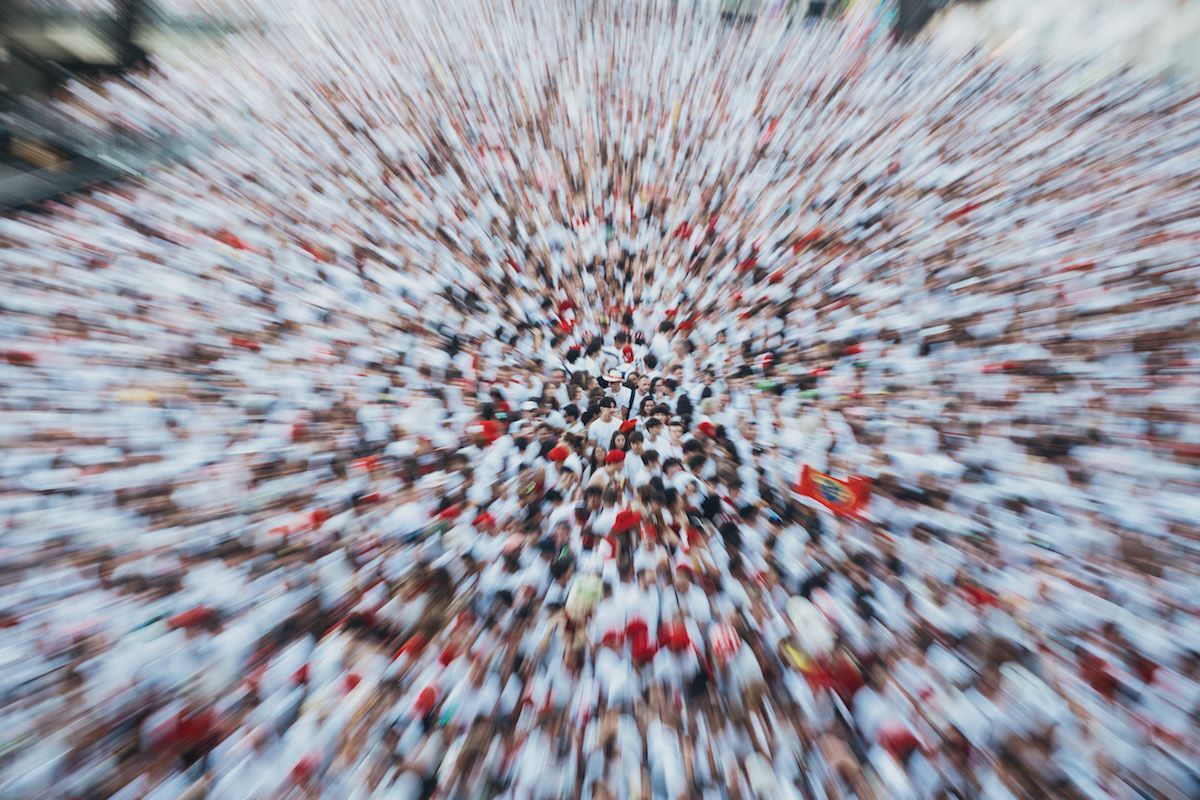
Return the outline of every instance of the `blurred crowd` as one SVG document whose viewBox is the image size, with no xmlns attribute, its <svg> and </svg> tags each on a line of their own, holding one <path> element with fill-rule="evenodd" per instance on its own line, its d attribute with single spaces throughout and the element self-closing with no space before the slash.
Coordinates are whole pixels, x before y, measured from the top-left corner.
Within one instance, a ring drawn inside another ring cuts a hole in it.
<svg viewBox="0 0 1200 800">
<path fill-rule="evenodd" d="M 261 12 L 278 14 L 281 8 L 272 8 L 272 3 L 246 0 L 136 0 L 140 5 L 138 9 L 139 14 L 149 12 L 152 18 L 169 20 L 173 22 L 255 24 L 262 21 Z M 70 17 L 112 18 L 118 14 L 128 0 L 7 0 L 18 15 L 33 13 Z"/>
<path fill-rule="evenodd" d="M 833 798 L 1192 798 L 1200 791 L 1200 507 L 1198 94 L 1129 75 L 1089 84 L 1077 71 L 1018 68 L 986 52 L 952 59 L 875 34 L 864 17 L 810 25 L 768 15 L 734 25 L 706 5 L 649 0 L 397 3 L 304 1 L 256 11 L 280 24 L 177 57 L 131 79 L 69 86 L 61 110 L 150 132 L 211 132 L 204 152 L 143 177 L 0 218 L 0 798 Z M 872 482 L 865 512 L 840 517 L 794 489 L 803 466 Z"/>
</svg>

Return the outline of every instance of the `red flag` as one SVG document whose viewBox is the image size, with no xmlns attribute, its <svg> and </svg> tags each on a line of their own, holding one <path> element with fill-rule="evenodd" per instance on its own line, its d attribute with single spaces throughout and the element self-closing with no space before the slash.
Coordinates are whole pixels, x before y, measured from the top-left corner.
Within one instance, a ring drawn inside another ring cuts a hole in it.
<svg viewBox="0 0 1200 800">
<path fill-rule="evenodd" d="M 851 476 L 843 481 L 815 470 L 805 464 L 799 482 L 795 488 L 797 493 L 814 499 L 838 515 L 857 518 L 868 502 L 871 480 L 861 476 Z"/>
</svg>

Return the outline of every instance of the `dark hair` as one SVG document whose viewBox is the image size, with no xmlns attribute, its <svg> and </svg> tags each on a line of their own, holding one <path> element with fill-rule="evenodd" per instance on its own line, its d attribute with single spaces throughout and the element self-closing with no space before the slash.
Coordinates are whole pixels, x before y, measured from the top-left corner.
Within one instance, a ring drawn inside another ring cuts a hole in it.
<svg viewBox="0 0 1200 800">
<path fill-rule="evenodd" d="M 649 371 L 658 366 L 658 358 L 652 353 L 647 353 L 643 358 L 643 362 Z"/>
<path fill-rule="evenodd" d="M 574 565 L 574 559 L 569 556 L 563 556 L 554 560 L 551 565 L 550 570 L 551 575 L 556 581 L 570 572 Z"/>
<path fill-rule="evenodd" d="M 600 400 L 599 405 L 600 408 L 615 408 L 616 404 L 615 399 L 610 396 L 607 396 Z"/>
<path fill-rule="evenodd" d="M 693 406 L 690 399 L 686 393 L 680 396 L 676 404 L 676 410 L 678 415 L 682 417 L 690 417 L 693 412 Z"/>
</svg>

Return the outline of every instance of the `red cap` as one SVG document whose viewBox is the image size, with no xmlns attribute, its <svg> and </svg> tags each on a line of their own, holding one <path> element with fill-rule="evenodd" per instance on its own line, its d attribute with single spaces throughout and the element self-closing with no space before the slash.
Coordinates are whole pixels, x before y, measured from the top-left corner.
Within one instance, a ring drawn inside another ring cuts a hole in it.
<svg viewBox="0 0 1200 800">
<path fill-rule="evenodd" d="M 564 462 L 569 455 L 569 449 L 562 445 L 557 445 L 550 450 L 547 455 L 550 461 L 555 462 Z"/>
<path fill-rule="evenodd" d="M 319 765 L 319 761 L 316 755 L 309 754 L 303 757 L 294 765 L 290 773 L 290 778 L 293 783 L 304 783 L 310 780 L 314 775 Z"/>
<path fill-rule="evenodd" d="M 691 646 L 690 637 L 684 623 L 678 619 L 665 624 L 660 631 L 660 643 L 673 652 L 679 653 L 687 650 Z"/>
<path fill-rule="evenodd" d="M 261 345 L 257 342 L 246 337 L 238 336 L 233 336 L 230 340 L 231 345 L 244 349 L 246 349 L 257 352 L 261 349 Z"/>
<path fill-rule="evenodd" d="M 493 419 L 480 421 L 479 425 L 481 426 L 480 433 L 490 444 L 495 442 L 502 434 L 500 423 Z"/>
<path fill-rule="evenodd" d="M 726 664 L 741 647 L 741 639 L 735 630 L 727 624 L 722 624 L 715 627 L 710 635 L 710 645 L 718 663 Z"/>
<path fill-rule="evenodd" d="M 462 510 L 461 506 L 457 504 L 448 507 L 438 514 L 438 518 L 442 520 L 452 520 L 458 517 Z"/>
<path fill-rule="evenodd" d="M 877 741 L 884 750 L 898 760 L 904 760 L 915 750 L 919 748 L 920 744 L 915 735 L 906 726 L 890 725 L 884 725 L 877 735 Z"/>
<path fill-rule="evenodd" d="M 618 464 L 622 464 L 625 459 L 625 452 L 620 450 L 609 450 L 605 457 L 605 465 Z"/>
<path fill-rule="evenodd" d="M 1200 458 L 1200 445 L 1178 444 L 1173 448 L 1173 452 L 1177 457 L 1189 459 L 1195 459 Z"/>
<path fill-rule="evenodd" d="M 432 710 L 437 700 L 437 692 L 432 686 L 428 686 L 420 692 L 414 705 L 414 709 L 419 716 L 424 716 Z"/>
<path fill-rule="evenodd" d="M 356 467 L 369 471 L 377 469 L 381 464 L 381 458 L 377 455 L 372 455 L 357 459 L 356 459 L 354 463 Z"/>
<path fill-rule="evenodd" d="M 711 421 L 702 421 L 697 427 L 698 431 L 708 437 L 716 437 L 716 428 Z"/>
<path fill-rule="evenodd" d="M 215 611 L 207 606 L 197 606 L 167 619 L 168 627 L 173 628 L 186 628 L 199 626 L 207 623 L 215 617 Z"/>
<path fill-rule="evenodd" d="M 816 227 L 806 234 L 798 241 L 793 246 L 793 252 L 799 254 L 806 247 L 819 239 L 823 234 L 821 227 Z"/>
<path fill-rule="evenodd" d="M 16 366 L 23 366 L 35 364 L 37 360 L 36 356 L 28 351 L 12 350 L 4 351 L 3 357 L 8 364 Z"/>
<path fill-rule="evenodd" d="M 628 433 L 634 430 L 637 426 L 637 421 L 634 419 L 629 419 L 621 423 L 619 430 L 622 433 Z"/>
<path fill-rule="evenodd" d="M 622 533 L 635 528 L 641 523 L 641 516 L 638 512 L 627 509 L 621 511 L 617 514 L 613 524 L 612 533 Z"/>
<path fill-rule="evenodd" d="M 397 658 L 403 655 L 409 655 L 413 657 L 418 657 L 427 645 L 429 640 L 427 636 L 423 634 L 417 633 L 410 637 L 397 652 L 393 658 Z"/>
</svg>

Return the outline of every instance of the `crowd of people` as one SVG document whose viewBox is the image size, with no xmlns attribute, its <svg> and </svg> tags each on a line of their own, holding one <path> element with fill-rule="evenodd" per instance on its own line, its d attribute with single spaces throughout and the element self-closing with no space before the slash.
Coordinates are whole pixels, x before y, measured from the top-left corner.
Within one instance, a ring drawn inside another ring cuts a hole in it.
<svg viewBox="0 0 1200 800">
<path fill-rule="evenodd" d="M 1198 287 L 1200 99 L 1194 88 L 1123 75 L 1089 83 L 1080 71 L 1020 68 L 989 52 L 954 58 L 878 35 L 862 17 L 809 25 L 769 15 L 733 23 L 708 4 L 661 0 L 384 2 L 260 2 L 252 10 L 279 23 L 176 56 L 128 79 L 68 86 L 59 108 L 159 135 L 207 132 L 204 149 L 141 178 L 0 218 L 0 798 L 830 798 L 1191 798 L 1200 793 L 1200 493 Z M 845 515 L 796 490 L 802 468 L 870 481 L 866 508 Z"/>
<path fill-rule="evenodd" d="M 140 0 L 140 4 L 136 11 L 143 20 L 147 14 L 152 22 L 193 23 L 202 24 L 216 22 L 239 25 L 260 23 L 261 19 L 258 15 L 260 11 L 270 11 L 270 5 L 242 0 Z M 17 14 L 43 14 L 70 18 L 87 17 L 98 19 L 114 17 L 124 9 L 125 0 L 10 0 L 13 12 Z"/>
</svg>

